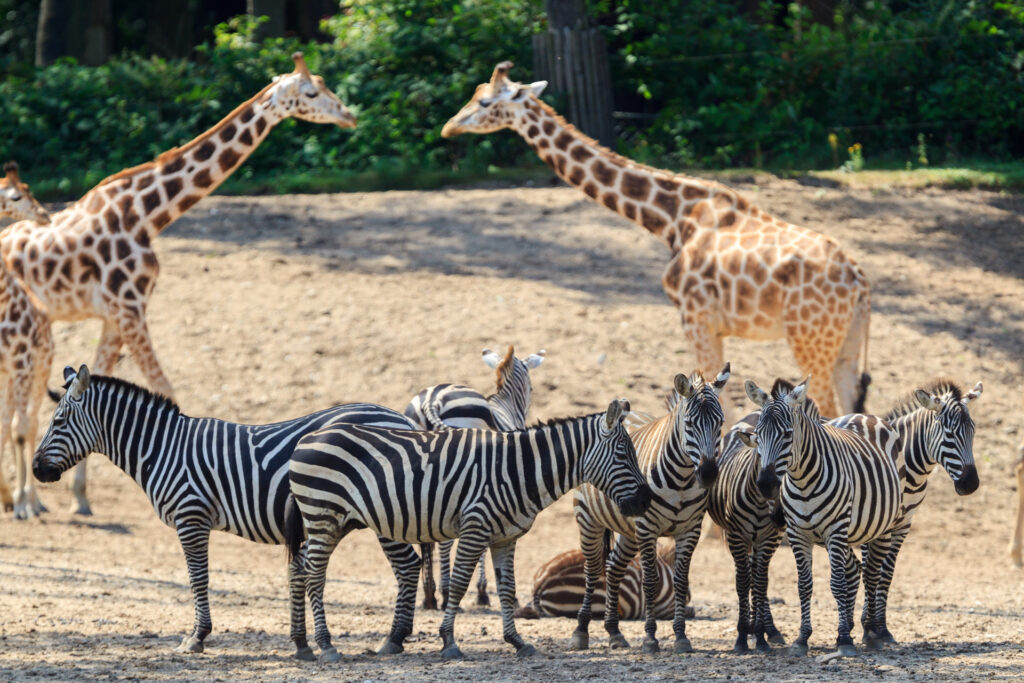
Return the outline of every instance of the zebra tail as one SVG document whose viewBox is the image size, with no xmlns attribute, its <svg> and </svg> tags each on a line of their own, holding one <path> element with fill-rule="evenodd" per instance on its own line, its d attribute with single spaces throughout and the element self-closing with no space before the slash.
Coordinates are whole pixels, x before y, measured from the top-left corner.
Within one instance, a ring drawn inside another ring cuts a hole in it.
<svg viewBox="0 0 1024 683">
<path fill-rule="evenodd" d="M 289 562 L 300 553 L 302 545 L 305 540 L 305 532 L 301 517 L 294 496 L 289 494 L 285 504 L 284 523 L 285 542 L 287 547 L 287 555 Z"/>
<path fill-rule="evenodd" d="M 605 528 L 603 536 L 603 552 L 601 564 L 603 575 L 608 556 L 610 556 L 612 548 L 613 534 L 612 530 Z"/>
</svg>

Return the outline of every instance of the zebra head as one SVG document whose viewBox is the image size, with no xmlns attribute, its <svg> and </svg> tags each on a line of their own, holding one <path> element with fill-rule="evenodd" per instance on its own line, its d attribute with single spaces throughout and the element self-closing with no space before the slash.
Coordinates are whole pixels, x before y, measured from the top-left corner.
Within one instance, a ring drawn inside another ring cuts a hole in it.
<svg viewBox="0 0 1024 683">
<path fill-rule="evenodd" d="M 806 393 L 809 377 L 796 387 L 784 380 L 776 380 L 769 395 L 749 379 L 745 384 L 746 395 L 761 408 L 754 434 L 741 432 L 740 437 L 745 444 L 757 451 L 760 468 L 756 483 L 761 494 L 768 500 L 777 499 L 781 483 L 781 477 L 791 464 L 793 445 L 793 409 L 803 409 L 807 401 Z"/>
<path fill-rule="evenodd" d="M 66 392 L 59 401 L 48 428 L 34 456 L 32 468 L 34 476 L 41 482 L 54 482 L 60 479 L 63 472 L 71 468 L 96 449 L 99 438 L 99 425 L 83 409 L 83 396 L 90 384 L 90 372 L 84 363 L 77 372 L 69 366 L 64 369 Z"/>
<path fill-rule="evenodd" d="M 953 481 L 956 492 L 960 495 L 972 494 L 979 487 L 979 480 L 973 456 L 974 422 L 969 413 L 968 404 L 981 395 L 983 387 L 980 380 L 970 392 L 962 396 L 958 387 L 954 385 L 942 386 L 943 391 L 936 389 L 930 392 L 920 389 L 915 390 L 914 396 L 920 406 L 935 413 L 934 426 L 930 429 L 927 447 L 928 457 L 942 466 Z"/>
<path fill-rule="evenodd" d="M 682 452 L 691 459 L 696 470 L 699 484 L 703 488 L 710 488 L 718 477 L 718 464 L 717 460 L 724 416 L 719 397 L 730 376 L 730 363 L 726 364 L 713 383 L 707 383 L 700 372 L 694 372 L 689 378 L 682 374 L 677 374 L 674 381 L 675 390 L 681 398 L 675 406 L 674 436 L 682 446 Z"/>
<path fill-rule="evenodd" d="M 620 399 L 611 402 L 605 415 L 599 420 L 597 437 L 585 451 L 582 458 L 582 479 L 600 490 L 618 505 L 624 516 L 633 517 L 644 514 L 650 506 L 652 493 L 638 463 L 635 448 L 623 422 L 630 409 L 628 401 Z"/>
<path fill-rule="evenodd" d="M 515 357 L 513 345 L 509 345 L 504 356 L 487 348 L 482 350 L 482 359 L 485 364 L 496 371 L 496 393 L 488 398 L 489 402 L 497 406 L 494 416 L 499 428 L 510 431 L 524 429 L 526 425 L 526 417 L 531 404 L 532 388 L 530 377 L 530 371 L 538 367 L 544 361 L 546 353 L 543 349 L 534 354 L 527 356 L 525 360 Z"/>
</svg>

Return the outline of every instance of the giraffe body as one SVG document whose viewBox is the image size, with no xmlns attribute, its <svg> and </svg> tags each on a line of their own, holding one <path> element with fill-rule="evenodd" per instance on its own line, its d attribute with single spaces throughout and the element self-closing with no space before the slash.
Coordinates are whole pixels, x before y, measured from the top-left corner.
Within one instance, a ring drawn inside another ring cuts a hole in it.
<svg viewBox="0 0 1024 683">
<path fill-rule="evenodd" d="M 94 369 L 98 374 L 109 375 L 125 343 L 154 391 L 172 398 L 172 388 L 158 362 L 144 315 L 160 269 L 153 245 L 154 238 L 237 169 L 279 122 L 291 116 L 316 123 L 333 123 L 343 128 L 355 126 L 355 118 L 318 76 L 311 75 L 300 53 L 294 53 L 295 71 L 278 77 L 210 129 L 183 146 L 169 150 L 150 162 L 121 171 L 102 181 L 71 206 L 53 215 L 51 226 L 43 227 L 24 221 L 10 225 L 0 236 L 0 255 L 8 268 L 45 307 L 51 319 L 72 321 L 95 317 L 104 321 Z M 89 507 L 85 495 L 85 462 L 78 464 L 72 486 L 75 493 L 74 511 L 88 515 Z"/>
<path fill-rule="evenodd" d="M 35 304 L 23 288 L 0 262 L 0 393 L 0 501 L 3 511 L 13 510 L 16 519 L 23 519 L 46 511 L 36 492 L 34 478 L 27 475 L 27 459 L 34 452 L 38 411 L 44 396 L 53 356 L 53 342 L 48 318 Z M 45 225 L 50 219 L 48 213 L 33 197 L 27 185 L 21 182 L 14 161 L 4 165 L 5 178 L 0 179 L 0 215 Z M 16 468 L 16 485 L 13 495 L 4 474 L 2 454 L 12 442 L 13 431 L 13 446 Z"/>
<path fill-rule="evenodd" d="M 608 150 L 573 127 L 537 97 L 547 83 L 519 84 L 507 79 L 508 61 L 497 66 L 490 82 L 479 86 L 473 98 L 445 126 L 441 135 L 448 137 L 465 132 L 487 133 L 508 127 L 520 134 L 555 173 L 596 202 L 642 226 L 666 244 L 673 254 L 662 276 L 663 289 L 680 311 L 685 337 L 695 351 L 700 371 L 711 372 L 724 364 L 722 338 L 733 335 L 758 340 L 786 338 L 802 371 L 812 376 L 810 393 L 827 416 L 853 411 L 859 401 L 866 364 L 870 311 L 870 284 L 860 267 L 833 239 L 773 217 L 724 185 L 671 173 L 637 163 Z"/>
</svg>

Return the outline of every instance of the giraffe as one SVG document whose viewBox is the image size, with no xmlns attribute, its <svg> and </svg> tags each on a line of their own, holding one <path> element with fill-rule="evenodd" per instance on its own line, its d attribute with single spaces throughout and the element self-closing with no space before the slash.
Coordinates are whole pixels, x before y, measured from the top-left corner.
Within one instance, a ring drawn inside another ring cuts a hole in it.
<svg viewBox="0 0 1024 683">
<path fill-rule="evenodd" d="M 663 289 L 680 312 L 685 337 L 696 353 L 698 370 L 709 373 L 723 366 L 723 337 L 734 336 L 759 340 L 785 338 L 803 372 L 812 376 L 810 393 L 825 416 L 836 416 L 838 406 L 844 413 L 861 411 L 867 379 L 866 369 L 870 308 L 870 284 L 860 267 L 833 239 L 770 216 L 735 191 L 718 183 L 680 175 L 640 164 L 606 149 L 571 125 L 538 97 L 548 83 L 519 84 L 507 78 L 512 62 L 498 63 L 489 82 L 478 85 L 472 99 L 442 127 L 443 138 L 465 133 L 487 133 L 509 128 L 521 135 L 558 176 L 593 200 L 643 227 L 667 245 L 673 255 L 662 277 Z"/>
<path fill-rule="evenodd" d="M 48 318 L 35 305 L 24 289 L 10 274 L 4 265 L 0 262 L 0 379 L 2 406 L 0 410 L 0 506 L 5 512 L 13 510 L 15 519 L 25 519 L 46 511 L 36 492 L 34 478 L 27 475 L 27 458 L 32 456 L 38 423 L 37 416 L 44 395 L 53 357 L 53 342 Z M 10 161 L 4 165 L 5 178 L 0 179 L 0 217 L 8 217 L 47 225 L 50 221 L 49 213 L 35 200 L 28 186 L 19 179 L 17 163 Z M 14 434 L 13 449 L 16 467 L 16 486 L 13 497 L 2 466 L 3 454 L 11 442 L 12 426 Z"/>
<path fill-rule="evenodd" d="M 43 225 L 51 223 L 49 213 L 43 208 L 30 192 L 29 186 L 20 180 L 17 162 L 9 161 L 2 166 L 6 177 L 0 178 L 0 217 L 9 217 L 15 220 L 33 221 Z"/>
<path fill-rule="evenodd" d="M 153 161 L 120 171 L 99 183 L 74 204 L 52 216 L 52 226 L 44 229 L 27 222 L 14 223 L 0 234 L 0 255 L 13 274 L 42 302 L 52 320 L 102 319 L 103 327 L 94 366 L 96 374 L 109 375 L 125 343 L 154 391 L 172 398 L 172 389 L 157 360 L 145 319 L 147 303 L 160 271 L 152 240 L 199 200 L 215 190 L 253 152 L 278 122 L 290 117 L 347 128 L 356 126 L 356 119 L 319 76 L 312 76 L 300 52 L 293 53 L 294 71 L 279 76 L 205 132 L 184 145 L 162 153 Z M 72 486 L 74 494 L 73 513 L 91 514 L 85 491 L 85 460 L 77 466 Z"/>
</svg>

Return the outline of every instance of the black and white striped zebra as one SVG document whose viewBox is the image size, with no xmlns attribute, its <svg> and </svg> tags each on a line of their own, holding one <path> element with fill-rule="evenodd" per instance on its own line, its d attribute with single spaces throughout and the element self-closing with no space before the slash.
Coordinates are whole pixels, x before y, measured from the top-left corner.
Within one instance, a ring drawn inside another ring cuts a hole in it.
<svg viewBox="0 0 1024 683">
<path fill-rule="evenodd" d="M 774 624 L 767 595 L 769 564 L 781 541 L 784 527 L 783 513 L 778 500 L 771 501 L 763 496 L 756 483 L 760 469 L 756 451 L 743 443 L 740 433 L 754 431 L 759 413 L 754 412 L 739 420 L 723 438 L 721 454 L 718 459 L 719 475 L 709 492 L 707 507 L 709 516 L 723 531 L 726 542 L 735 564 L 737 597 L 739 605 L 735 653 L 749 652 L 747 636 L 754 635 L 758 651 L 771 651 L 770 643 L 785 645 L 785 640 Z M 807 407 L 813 409 L 813 403 L 805 403 Z"/>
<path fill-rule="evenodd" d="M 91 375 L 84 364 L 77 373 L 70 366 L 63 371 L 68 387 L 35 454 L 32 473 L 41 481 L 53 482 L 92 452 L 103 453 L 142 486 L 160 519 L 176 530 L 186 558 L 195 611 L 195 625 L 176 650 L 183 652 L 203 652 L 203 641 L 212 629 L 208 596 L 208 546 L 210 530 L 225 531 L 258 543 L 281 544 L 285 539 L 288 461 L 300 437 L 323 426 L 343 422 L 412 429 L 413 425 L 399 413 L 377 405 L 362 403 L 341 405 L 277 424 L 243 425 L 210 418 L 194 418 L 183 415 L 173 401 L 120 379 Z M 291 635 L 299 659 L 313 658 L 306 640 L 304 584 L 298 560 L 289 564 Z"/>
<path fill-rule="evenodd" d="M 892 527 L 900 515 L 902 485 L 896 464 L 900 446 L 899 433 L 886 420 L 870 415 L 849 416 L 859 423 L 857 429 L 840 428 L 813 418 L 807 411 L 807 380 L 796 386 L 777 379 L 769 396 L 749 379 L 745 386 L 748 397 L 761 408 L 754 435 L 740 433 L 746 444 L 757 449 L 760 466 L 757 482 L 763 496 L 770 499 L 780 494 L 786 525 L 786 533 L 796 559 L 801 607 L 801 632 L 790 648 L 791 655 L 806 655 L 811 628 L 810 603 L 812 588 L 811 561 L 813 544 L 823 545 L 828 550 L 830 565 L 830 584 L 839 612 L 837 645 L 840 655 L 857 654 L 851 636 L 855 598 L 860 580 L 860 563 L 852 548 L 873 542 L 880 550 L 891 543 Z"/>
<path fill-rule="evenodd" d="M 514 357 L 514 345 L 509 345 L 504 357 L 489 349 L 483 349 L 482 356 L 484 363 L 496 371 L 496 392 L 486 397 L 473 389 L 462 385 L 442 384 L 427 388 L 414 397 L 404 411 L 405 415 L 422 430 L 439 430 L 451 428 L 474 428 L 510 431 L 525 429 L 531 401 L 532 389 L 530 370 L 537 368 L 544 360 L 545 350 L 521 359 Z M 424 593 L 423 608 L 437 609 L 433 568 L 433 544 L 424 544 L 421 550 L 423 555 L 422 582 Z M 440 542 L 440 584 L 443 610 L 447 605 L 449 590 L 452 541 Z M 477 586 L 477 605 L 489 605 L 485 565 L 486 558 L 481 557 Z"/>
<path fill-rule="evenodd" d="M 675 541 L 675 563 L 673 575 L 675 598 L 673 625 L 676 653 L 693 652 L 685 631 L 689 564 L 700 533 L 706 507 L 708 488 L 712 486 L 718 474 L 717 459 L 724 414 L 718 397 L 730 375 L 728 363 L 713 383 L 706 383 L 701 373 L 675 375 L 674 387 L 680 398 L 665 417 L 630 430 L 641 468 L 652 491 L 652 504 L 644 515 L 629 520 L 599 489 L 583 485 L 575 492 L 574 509 L 580 532 L 580 543 L 585 559 L 586 587 L 576 629 L 570 640 L 569 649 L 588 649 L 592 596 L 601 571 L 605 530 L 619 534 L 605 564 L 606 603 L 604 621 L 611 648 L 630 647 L 618 627 L 618 588 L 627 565 L 639 549 L 644 571 L 644 589 L 647 607 L 643 652 L 657 652 L 655 604 L 657 586 L 655 564 L 657 538 L 670 535 Z"/>
<path fill-rule="evenodd" d="M 586 482 L 594 485 L 616 502 L 628 516 L 644 513 L 652 495 L 638 466 L 633 444 L 621 421 L 629 403 L 614 400 L 605 413 L 561 420 L 522 431 L 459 430 L 416 432 L 343 425 L 323 429 L 303 437 L 292 456 L 290 475 L 291 489 L 308 536 L 305 558 L 307 589 L 315 619 L 315 640 L 328 658 L 337 659 L 324 616 L 323 592 L 327 563 L 334 548 L 351 530 L 367 527 L 396 544 L 388 554 L 399 585 L 394 627 L 382 650 L 400 652 L 403 638 L 411 632 L 420 560 L 411 544 L 458 538 L 450 599 L 440 628 L 443 658 L 462 658 L 453 630 L 456 611 L 482 553 L 490 546 L 498 580 L 504 636 L 521 657 L 536 652 L 516 631 L 513 616 L 515 592 L 514 555 L 516 541 L 529 530 L 537 514 L 568 491 Z M 291 549 L 295 551 L 301 538 L 292 536 Z"/>
<path fill-rule="evenodd" d="M 969 495 L 977 489 L 979 480 L 973 456 L 974 423 L 967 405 L 981 395 L 984 386 L 979 381 L 968 394 L 953 380 L 939 379 L 898 402 L 884 417 L 899 432 L 901 448 L 898 453 L 897 466 L 903 480 L 901 514 L 893 526 L 891 542 L 876 548 L 876 543 L 867 543 L 863 553 L 865 600 L 861 620 L 864 631 L 863 642 L 876 647 L 896 642 L 886 624 L 887 599 L 897 556 L 910 528 L 913 515 L 924 500 L 929 476 L 937 464 L 941 465 L 953 481 L 955 491 L 960 495 Z M 859 430 L 864 423 L 855 416 L 843 416 L 829 423 L 846 429 Z"/>
</svg>

